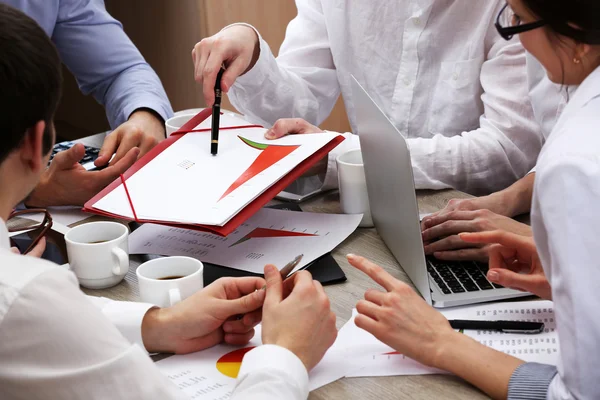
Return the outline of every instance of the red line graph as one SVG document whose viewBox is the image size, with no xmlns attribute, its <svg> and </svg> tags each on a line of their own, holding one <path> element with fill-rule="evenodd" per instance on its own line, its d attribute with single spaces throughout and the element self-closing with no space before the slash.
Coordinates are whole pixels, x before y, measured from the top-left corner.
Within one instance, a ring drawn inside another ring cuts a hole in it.
<svg viewBox="0 0 600 400">
<path fill-rule="evenodd" d="M 319 235 L 300 232 L 270 229 L 266 228 L 256 228 L 248 234 L 230 246 L 228 247 L 233 247 L 244 242 L 249 240 L 253 238 L 272 238 L 295 237 L 315 237 Z"/>
</svg>

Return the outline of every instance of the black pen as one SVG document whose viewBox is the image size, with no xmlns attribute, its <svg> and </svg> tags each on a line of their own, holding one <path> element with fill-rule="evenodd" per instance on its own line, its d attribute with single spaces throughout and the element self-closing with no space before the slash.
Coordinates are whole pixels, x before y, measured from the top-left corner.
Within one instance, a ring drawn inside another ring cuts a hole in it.
<svg viewBox="0 0 600 400">
<path fill-rule="evenodd" d="M 220 122 L 220 111 L 222 95 L 221 84 L 222 77 L 225 70 L 224 67 L 221 67 L 216 79 L 214 91 L 215 91 L 215 100 L 212 109 L 212 115 L 211 138 L 211 154 L 216 155 L 218 151 L 219 128 Z"/>
<path fill-rule="evenodd" d="M 520 321 L 489 321 L 467 320 L 449 320 L 450 325 L 454 329 L 481 330 L 486 330 L 497 331 L 507 333 L 535 334 L 542 333 L 545 327 L 544 323 Z"/>
</svg>

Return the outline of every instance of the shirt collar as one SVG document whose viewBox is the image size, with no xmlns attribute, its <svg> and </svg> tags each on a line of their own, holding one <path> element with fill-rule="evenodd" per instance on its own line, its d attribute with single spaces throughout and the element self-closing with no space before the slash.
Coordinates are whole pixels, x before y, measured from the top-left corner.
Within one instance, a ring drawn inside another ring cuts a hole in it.
<svg viewBox="0 0 600 400">
<path fill-rule="evenodd" d="M 0 249 L 10 249 L 10 242 L 9 237 L 8 230 L 4 221 L 0 217 Z"/>
<path fill-rule="evenodd" d="M 589 102 L 595 98 L 600 96 L 600 66 L 587 77 L 577 89 L 577 90 L 569 102 L 567 107 L 573 110 L 578 110 L 586 106 Z"/>
</svg>

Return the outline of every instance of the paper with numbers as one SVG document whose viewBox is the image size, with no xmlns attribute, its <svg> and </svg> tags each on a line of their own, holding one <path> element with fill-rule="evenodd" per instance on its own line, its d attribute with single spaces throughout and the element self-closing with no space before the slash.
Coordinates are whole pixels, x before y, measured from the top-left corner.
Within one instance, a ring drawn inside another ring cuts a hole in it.
<svg viewBox="0 0 600 400">
<path fill-rule="evenodd" d="M 130 235 L 129 242 L 130 254 L 150 254 L 170 256 L 189 256 L 201 261 L 251 272 L 261 274 L 266 264 L 272 264 L 281 268 L 300 254 L 305 255 L 296 269 L 300 269 L 332 250 L 345 240 L 357 227 L 363 215 L 310 213 L 264 208 L 228 236 L 224 237 L 203 232 L 152 224 L 146 224 L 136 230 Z"/>
<path fill-rule="evenodd" d="M 514 320 L 545 323 L 545 332 L 538 334 L 512 334 L 488 331 L 478 331 L 464 330 L 462 333 L 489 347 L 529 362 L 557 365 L 559 353 L 558 337 L 552 301 L 533 301 L 529 302 L 513 302 L 488 304 L 463 307 L 440 311 L 448 319 L 485 320 Z M 423 365 L 397 352 L 392 348 L 381 342 L 372 335 L 356 326 L 353 317 L 339 332 L 335 347 L 337 351 L 342 351 L 351 370 L 345 377 L 362 377 L 408 375 L 439 374 L 446 372 Z"/>
<path fill-rule="evenodd" d="M 255 327 L 255 335 L 248 345 L 241 348 L 223 344 L 218 345 L 206 350 L 187 355 L 176 355 L 156 363 L 157 367 L 175 384 L 192 399 L 215 400 L 224 400 L 229 399 L 235 386 L 236 380 L 244 355 L 255 347 L 261 345 L 261 324 Z M 340 354 L 330 350 L 313 370 L 309 374 L 309 387 L 311 391 L 342 378 L 347 370 L 345 361 Z"/>
</svg>

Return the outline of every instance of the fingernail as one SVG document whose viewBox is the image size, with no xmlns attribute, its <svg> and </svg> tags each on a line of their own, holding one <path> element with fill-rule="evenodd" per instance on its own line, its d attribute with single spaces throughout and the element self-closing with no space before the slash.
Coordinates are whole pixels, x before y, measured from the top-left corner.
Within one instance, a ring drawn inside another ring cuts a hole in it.
<svg viewBox="0 0 600 400">
<path fill-rule="evenodd" d="M 347 259 L 350 260 L 354 260 L 356 259 L 356 255 L 355 255 L 351 253 L 350 253 L 348 254 L 347 255 Z"/>
<path fill-rule="evenodd" d="M 272 131 L 268 130 L 265 134 L 265 137 L 268 139 L 273 139 L 274 137 L 274 133 Z"/>
<path fill-rule="evenodd" d="M 498 272 L 489 270 L 491 271 L 488 271 L 487 278 L 492 281 L 496 282 L 499 278 L 499 276 Z"/>
</svg>

